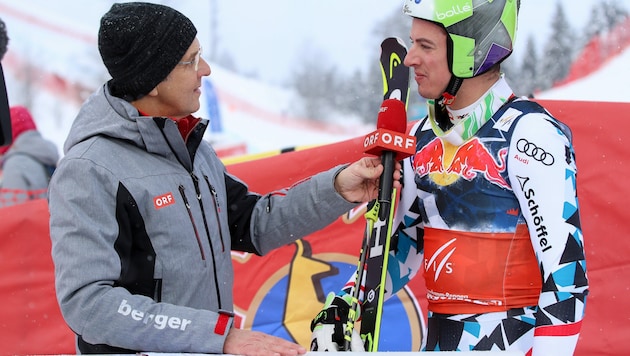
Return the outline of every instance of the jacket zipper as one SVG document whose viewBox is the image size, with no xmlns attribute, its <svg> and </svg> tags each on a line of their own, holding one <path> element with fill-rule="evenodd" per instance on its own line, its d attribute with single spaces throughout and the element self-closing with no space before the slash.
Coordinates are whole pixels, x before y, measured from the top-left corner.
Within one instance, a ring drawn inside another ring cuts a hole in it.
<svg viewBox="0 0 630 356">
<path fill-rule="evenodd" d="M 195 235 L 199 249 L 201 257 L 204 262 L 206 261 L 205 254 L 200 238 L 196 225 L 194 221 L 191 209 L 189 202 L 185 193 L 185 189 L 183 185 L 180 185 L 179 188 L 180 195 L 181 195 L 187 210 Z"/>
<path fill-rule="evenodd" d="M 213 185 L 210 182 L 207 176 L 204 175 L 204 178 L 214 198 L 214 209 L 219 231 L 219 234 L 222 246 L 222 252 L 225 252 L 225 248 L 224 237 L 222 231 L 222 227 L 220 219 L 220 215 L 219 215 L 221 207 L 217 192 Z"/>
<path fill-rule="evenodd" d="M 194 185 L 198 202 L 200 207 L 203 219 L 205 229 L 211 251 L 212 257 L 211 261 L 213 266 L 215 287 L 217 294 L 217 300 L 220 310 L 222 307 L 220 288 L 217 273 L 216 256 L 210 234 L 208 222 L 206 216 L 205 208 L 202 199 L 199 185 L 199 181 L 198 177 L 193 173 L 195 172 L 190 172 Z M 212 193 L 216 200 L 216 192 L 212 190 Z M 220 229 L 220 223 L 218 219 L 218 213 L 217 216 L 217 223 Z M 220 235 L 222 246 L 223 244 L 222 235 Z M 207 183 L 208 182 L 207 177 L 204 176 Z M 224 247 L 222 251 L 225 251 Z"/>
</svg>

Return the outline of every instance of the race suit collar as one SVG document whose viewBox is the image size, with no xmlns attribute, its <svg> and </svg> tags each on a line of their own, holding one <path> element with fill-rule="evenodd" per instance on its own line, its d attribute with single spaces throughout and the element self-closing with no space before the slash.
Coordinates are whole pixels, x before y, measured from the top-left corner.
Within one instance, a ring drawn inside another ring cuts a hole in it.
<svg viewBox="0 0 630 356">
<path fill-rule="evenodd" d="M 435 134 L 439 137 L 454 145 L 459 146 L 474 136 L 477 132 L 508 99 L 514 95 L 512 90 L 502 74 L 494 85 L 474 103 L 464 108 L 456 110 L 452 110 L 447 105 L 446 109 L 453 126 L 445 131 L 440 128 L 437 122 L 435 113 L 436 107 L 435 100 L 428 100 L 428 114 L 430 123 Z"/>
</svg>

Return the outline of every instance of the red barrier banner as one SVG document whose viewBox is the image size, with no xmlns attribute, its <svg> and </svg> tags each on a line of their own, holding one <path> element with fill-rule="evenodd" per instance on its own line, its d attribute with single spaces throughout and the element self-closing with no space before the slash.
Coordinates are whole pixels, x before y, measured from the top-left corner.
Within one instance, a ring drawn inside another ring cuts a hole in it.
<svg viewBox="0 0 630 356">
<path fill-rule="evenodd" d="M 630 260 L 623 251 L 630 251 L 630 240 L 623 238 L 630 235 L 630 226 L 623 224 L 625 213 L 622 209 L 630 190 L 623 177 L 630 176 L 628 160 L 630 156 L 630 103 L 611 103 L 549 100 L 541 102 L 553 115 L 570 126 L 573 134 L 578 166 L 578 196 L 580 205 L 590 289 L 582 330 L 575 355 L 617 355 L 625 353 L 626 335 L 630 330 L 630 295 L 627 284 L 630 279 Z M 356 267 L 364 226 L 364 219 L 359 218 L 352 223 L 347 223 L 361 213 L 350 213 L 331 226 L 302 240 L 305 247 L 294 244 L 284 247 L 263 258 L 240 256 L 235 264 L 239 287 L 235 291 L 235 306 L 244 319 L 242 325 L 269 332 L 295 340 L 308 347 L 310 339 L 309 322 L 322 306 L 325 292 L 339 290 Z M 228 169 L 249 184 L 252 190 L 263 193 L 286 186 L 314 173 L 344 162 L 351 162 L 361 156 L 361 139 L 355 139 L 307 150 L 287 153 L 254 161 L 230 165 Z M 379 346 L 384 351 L 417 350 L 422 336 L 421 330 L 424 320 L 418 321 L 411 315 L 427 309 L 422 277 L 418 275 L 384 313 L 383 330 L 393 330 L 393 334 L 383 335 Z M 293 296 L 300 299 L 300 308 L 291 303 Z M 337 272 L 325 265 L 342 266 Z M 301 264 L 307 259 L 318 266 Z M 294 329 L 286 325 L 301 325 Z M 392 311 L 399 305 L 398 314 Z"/>
<path fill-rule="evenodd" d="M 630 190 L 623 177 L 630 176 L 630 166 L 627 161 L 630 156 L 630 103 L 543 101 L 543 105 L 555 116 L 572 127 L 578 166 L 578 196 L 580 205 L 590 288 L 584 320 L 576 355 L 614 355 L 625 354 L 627 334 L 630 330 L 630 295 L 627 284 L 630 279 L 630 260 L 624 252 L 630 251 L 630 227 L 624 223 L 627 214 L 622 210 Z M 301 240 L 278 249 L 264 257 L 233 253 L 233 261 L 236 273 L 234 300 L 238 326 L 259 330 L 290 339 L 306 346 L 310 343 L 310 321 L 320 309 L 327 292 L 339 290 L 356 267 L 363 235 L 365 206 L 361 206 L 341 217 L 330 226 Z M 17 206 L 0 209 L 1 222 L 0 227 L 0 313 L 4 321 L 0 324 L 0 354 L 70 354 L 75 352 L 73 335 L 61 317 L 54 293 L 54 278 L 48 231 L 48 212 L 45 200 L 36 200 Z M 312 174 L 339 164 L 353 161 L 362 155 L 363 137 L 332 144 L 229 165 L 227 169 L 249 184 L 252 191 L 264 193 L 290 185 Z M 386 302 L 380 346 L 383 351 L 413 351 L 419 349 L 422 338 L 426 301 L 422 278 L 418 275 L 406 288 Z"/>
<path fill-rule="evenodd" d="M 0 354 L 10 355 L 65 353 L 75 354 L 74 335 L 66 325 L 60 313 L 55 295 L 54 278 L 54 269 L 51 256 L 51 244 L 48 224 L 49 214 L 46 200 L 38 199 L 10 207 L 0 208 L 0 315 L 2 319 L 0 326 Z"/>
</svg>

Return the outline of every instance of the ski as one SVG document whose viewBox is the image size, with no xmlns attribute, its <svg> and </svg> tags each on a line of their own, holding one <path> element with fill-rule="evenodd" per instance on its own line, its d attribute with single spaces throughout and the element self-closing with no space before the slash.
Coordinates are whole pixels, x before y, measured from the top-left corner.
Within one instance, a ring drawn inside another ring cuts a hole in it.
<svg viewBox="0 0 630 356">
<path fill-rule="evenodd" d="M 3 70 L 0 64 L 0 146 L 3 146 L 11 144 L 12 138 L 11 124 L 9 106 L 7 95 Z"/>
<path fill-rule="evenodd" d="M 410 69 L 403 64 L 404 59 L 407 54 L 407 48 L 403 41 L 396 37 L 388 37 L 381 44 L 381 51 L 380 62 L 383 84 L 383 100 L 390 99 L 397 99 L 402 101 L 406 105 L 408 101 L 409 93 Z"/>
<path fill-rule="evenodd" d="M 352 293 L 352 301 L 345 332 L 345 350 L 350 350 L 350 344 L 355 321 L 358 316 L 359 301 L 361 286 L 365 285 L 362 307 L 360 332 L 366 351 L 374 352 L 378 350 L 378 346 L 385 288 L 386 270 L 395 204 L 396 192 L 394 188 L 386 199 L 373 201 L 368 207 L 368 211 L 364 215 L 366 219 L 366 227 L 358 265 L 355 283 Z M 403 61 L 407 53 L 407 48 L 401 40 L 395 37 L 385 38 L 381 45 L 380 63 L 383 82 L 383 100 L 390 99 L 397 99 L 403 102 L 406 106 L 409 93 L 409 69 L 403 65 Z"/>
</svg>

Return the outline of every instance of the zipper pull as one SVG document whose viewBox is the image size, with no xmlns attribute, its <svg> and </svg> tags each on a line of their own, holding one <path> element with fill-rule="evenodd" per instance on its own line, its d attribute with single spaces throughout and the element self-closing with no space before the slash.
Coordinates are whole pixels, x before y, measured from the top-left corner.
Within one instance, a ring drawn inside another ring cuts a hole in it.
<svg viewBox="0 0 630 356">
<path fill-rule="evenodd" d="M 215 205 L 218 213 L 222 212 L 221 211 L 221 206 L 219 200 L 218 195 L 213 185 L 210 185 L 210 189 L 215 201 Z"/>
</svg>

